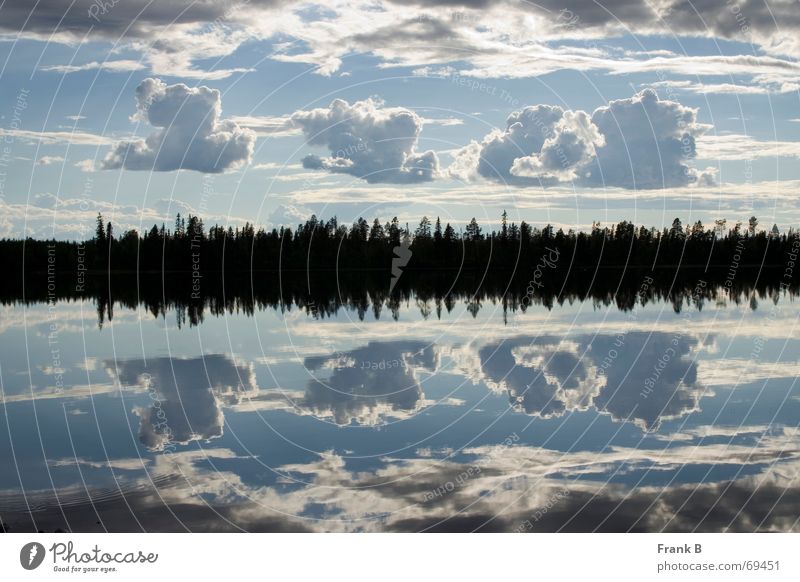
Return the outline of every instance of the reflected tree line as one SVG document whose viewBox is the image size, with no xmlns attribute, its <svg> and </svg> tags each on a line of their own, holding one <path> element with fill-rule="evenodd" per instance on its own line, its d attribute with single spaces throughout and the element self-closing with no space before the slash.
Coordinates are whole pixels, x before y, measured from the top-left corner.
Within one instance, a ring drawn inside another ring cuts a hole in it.
<svg viewBox="0 0 800 582">
<path fill-rule="evenodd" d="M 207 230 L 199 217 L 178 215 L 173 229 L 155 226 L 141 236 L 135 229 L 116 235 L 113 225 L 98 214 L 95 236 L 86 241 L 0 240 L 7 276 L 0 285 L 0 300 L 4 303 L 95 299 L 100 325 L 113 318 L 115 304 L 131 309 L 141 305 L 159 317 L 175 311 L 179 325 L 200 323 L 204 316 L 238 312 L 250 314 L 259 309 L 302 310 L 322 319 L 346 307 L 363 319 L 371 312 L 378 319 L 387 311 L 396 320 L 403 308 L 418 308 L 423 317 L 438 317 L 464 303 L 475 316 L 484 304 L 501 305 L 504 313 L 523 311 L 535 304 L 548 308 L 568 302 L 589 300 L 603 306 L 615 304 L 624 311 L 651 301 L 669 301 L 677 312 L 687 304 L 711 301 L 758 302 L 797 292 L 798 280 L 794 263 L 800 244 L 799 231 L 761 230 L 755 217 L 730 227 L 722 219 L 707 229 L 700 221 L 686 227 L 677 218 L 669 229 L 650 229 L 624 221 L 610 228 L 595 224 L 589 233 L 511 223 L 503 212 L 499 229 L 486 232 L 474 219 L 463 229 L 424 218 L 414 230 L 394 219 L 388 222 L 357 220 L 351 227 L 313 217 L 295 229 L 256 230 L 251 224 L 240 228 L 213 226 Z M 697 281 L 706 282 L 698 295 Z"/>
<path fill-rule="evenodd" d="M 593 279 L 554 273 L 544 286 L 531 295 L 524 281 L 463 273 L 451 278 L 446 274 L 426 275 L 415 273 L 404 275 L 391 294 L 385 277 L 344 274 L 307 278 L 295 275 L 257 284 L 250 278 L 220 277 L 207 279 L 198 298 L 191 290 L 191 284 L 170 277 L 117 274 L 110 278 L 93 276 L 86 279 L 83 291 L 76 291 L 74 279 L 60 278 L 57 301 L 95 301 L 99 326 L 113 319 L 115 308 L 131 310 L 142 307 L 158 318 L 176 317 L 178 327 L 199 325 L 209 315 L 216 317 L 232 314 L 252 315 L 257 311 L 272 309 L 286 313 L 299 310 L 316 319 L 325 319 L 344 309 L 354 313 L 359 319 L 389 317 L 397 321 L 404 311 L 417 312 L 424 318 L 440 318 L 463 305 L 475 318 L 483 307 L 501 310 L 507 322 L 517 313 L 523 313 L 532 308 L 552 309 L 556 305 L 589 301 L 599 308 L 614 306 L 624 311 L 653 302 L 668 302 L 676 313 L 690 306 L 702 308 L 707 302 L 745 304 L 754 309 L 763 301 L 777 302 L 781 295 L 797 296 L 797 283 L 787 287 L 765 280 L 764 273 L 745 273 L 753 282 L 735 282 L 728 287 L 714 272 L 684 271 L 677 278 L 672 271 L 606 270 Z M 46 286 L 29 286 L 24 294 L 3 292 L 0 296 L 1 304 L 33 304 L 51 301 Z M 711 282 L 701 289 L 696 286 L 699 280 Z"/>
</svg>

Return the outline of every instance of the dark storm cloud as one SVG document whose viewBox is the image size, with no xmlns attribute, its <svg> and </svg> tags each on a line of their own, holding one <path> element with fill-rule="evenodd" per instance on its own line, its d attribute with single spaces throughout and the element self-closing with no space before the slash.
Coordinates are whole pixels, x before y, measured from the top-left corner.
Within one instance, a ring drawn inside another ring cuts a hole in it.
<svg viewBox="0 0 800 582">
<path fill-rule="evenodd" d="M 412 3 L 423 8 L 456 10 L 460 8 L 478 11 L 487 8 L 503 8 L 510 12 L 528 13 L 543 17 L 573 30 L 590 32 L 593 28 L 608 32 L 630 32 L 635 34 L 662 33 L 679 36 L 699 35 L 713 35 L 747 42 L 751 33 L 764 39 L 777 33 L 791 33 L 800 27 L 800 13 L 794 0 L 744 0 L 733 3 L 720 2 L 720 0 L 666 0 L 654 3 L 637 0 L 608 0 L 601 2 L 589 0 L 545 0 L 533 2 L 522 0 L 502 0 L 495 2 L 484 0 L 417 0 Z M 397 0 L 395 4 L 408 4 Z"/>
<path fill-rule="evenodd" d="M 207 24 L 219 19 L 228 19 L 235 16 L 237 7 L 270 7 L 279 6 L 286 3 L 279 0 L 234 0 L 221 2 L 189 0 L 104 0 L 77 0 L 73 3 L 59 0 L 41 0 L 37 2 L 5 2 L 0 9 L 0 30 L 13 33 L 35 34 L 45 37 L 55 34 L 71 36 L 78 40 L 87 34 L 93 39 L 98 37 L 113 40 L 122 36 L 133 38 L 143 37 L 152 39 L 154 30 L 165 26 L 187 24 Z"/>
</svg>

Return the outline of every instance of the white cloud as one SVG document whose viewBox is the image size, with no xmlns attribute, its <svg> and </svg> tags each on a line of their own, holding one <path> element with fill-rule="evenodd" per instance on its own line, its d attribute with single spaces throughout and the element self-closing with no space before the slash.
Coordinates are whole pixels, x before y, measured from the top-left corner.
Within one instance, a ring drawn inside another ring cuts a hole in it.
<svg viewBox="0 0 800 582">
<path fill-rule="evenodd" d="M 685 163 L 696 155 L 695 139 L 709 128 L 696 121 L 697 111 L 674 101 L 660 100 L 654 90 L 647 89 L 630 98 L 613 101 L 589 114 L 582 111 L 566 111 L 557 106 L 539 105 L 526 107 L 509 115 L 505 131 L 495 130 L 486 136 L 480 145 L 474 142 L 457 152 L 449 174 L 462 179 L 477 175 L 510 184 L 525 185 L 540 183 L 547 185 L 574 180 L 578 185 L 645 189 L 686 186 L 707 177 Z"/>
<path fill-rule="evenodd" d="M 101 461 L 97 461 L 76 457 L 47 460 L 49 466 L 56 467 L 61 467 L 80 466 L 93 469 L 100 469 L 109 468 L 122 471 L 140 471 L 146 468 L 150 464 L 150 460 L 145 458 L 129 458 L 109 459 Z M 81 414 L 80 410 L 77 412 L 69 411 L 73 414 Z"/>
<path fill-rule="evenodd" d="M 105 136 L 82 132 L 56 131 L 43 131 L 39 132 L 35 131 L 16 129 L 0 129 L 0 136 L 6 136 L 32 142 L 39 142 L 43 144 L 62 144 L 85 145 L 108 145 L 114 142 L 112 139 Z"/>
<path fill-rule="evenodd" d="M 330 157 L 310 155 L 303 159 L 303 166 L 310 169 L 325 169 L 332 172 L 349 174 L 363 179 L 368 182 L 413 183 L 433 180 L 439 173 L 439 162 L 436 153 L 430 150 L 423 152 L 416 152 L 419 135 L 423 125 L 422 119 L 411 110 L 399 107 L 385 107 L 382 102 L 371 98 L 351 104 L 341 99 L 334 100 L 328 108 L 319 108 L 308 111 L 298 111 L 292 115 L 292 121 L 301 128 L 310 145 L 326 146 L 330 152 Z"/>
<path fill-rule="evenodd" d="M 270 56 L 278 61 L 312 64 L 320 75 L 338 74 L 346 56 L 359 52 L 371 54 L 384 66 L 436 67 L 455 62 L 467 63 L 463 72 L 482 77 L 528 77 L 563 69 L 629 71 L 642 69 L 715 75 L 740 74 L 751 77 L 770 68 L 767 59 L 796 68 L 798 64 L 780 57 L 800 57 L 800 14 L 794 0 L 743 0 L 723 6 L 718 0 L 637 2 L 632 0 L 609 0 L 599 3 L 576 0 L 544 0 L 535 3 L 516 0 L 483 1 L 419 0 L 410 5 L 404 2 L 347 0 L 309 3 L 286 0 L 243 0 L 231 3 L 184 0 L 128 0 L 96 18 L 88 17 L 96 0 L 78 0 L 70 4 L 50 0 L 38 2 L 33 13 L 25 6 L 4 6 L 0 30 L 43 41 L 73 43 L 85 40 L 108 40 L 138 51 L 154 74 L 216 80 L 251 70 L 247 67 L 217 68 L 219 62 L 250 40 L 278 39 Z M 713 37 L 753 45 L 750 63 L 738 67 L 724 61 L 740 56 L 706 55 L 685 58 L 663 50 L 620 51 L 615 55 L 596 45 L 596 40 L 625 36 Z M 80 65 L 55 65 L 52 70 L 82 70 L 96 63 Z M 565 40 L 595 43 L 587 47 L 554 44 Z M 110 67 L 133 67 L 137 61 L 119 61 Z"/>
<path fill-rule="evenodd" d="M 301 130 L 293 125 L 292 121 L 290 116 L 233 116 L 229 119 L 241 126 L 253 130 L 260 137 L 285 137 L 298 135 L 302 134 Z"/>
<path fill-rule="evenodd" d="M 758 140 L 750 136 L 739 134 L 724 134 L 720 135 L 704 135 L 697 140 L 697 157 L 702 159 L 717 160 L 752 160 L 762 158 L 795 157 L 800 157 L 800 142 L 791 142 L 774 140 Z"/>
<path fill-rule="evenodd" d="M 654 90 L 645 90 L 629 99 L 622 99 L 610 102 L 608 106 L 599 108 L 592 114 L 592 120 L 606 140 L 605 144 L 597 149 L 596 163 L 586 178 L 591 184 L 619 186 L 630 188 L 660 188 L 685 186 L 697 180 L 697 173 L 685 163 L 696 155 L 695 139 L 710 128 L 697 122 L 697 110 L 682 105 L 676 101 L 660 100 Z"/>
<path fill-rule="evenodd" d="M 50 72 L 71 73 L 92 70 L 102 70 L 114 72 L 128 72 L 140 70 L 145 68 L 144 64 L 138 61 L 130 60 L 113 60 L 100 62 L 94 61 L 80 65 L 55 65 L 42 67 L 41 70 Z"/>
<path fill-rule="evenodd" d="M 191 88 L 183 84 L 167 85 L 159 79 L 147 78 L 136 89 L 137 109 L 134 119 L 147 122 L 158 129 L 145 139 L 127 140 L 118 143 L 102 162 L 102 169 L 117 169 L 167 171 L 182 169 L 194 170 L 207 173 L 217 173 L 236 168 L 251 161 L 256 137 L 253 131 L 240 126 L 231 120 L 221 120 L 221 100 L 220 91 L 203 86 Z"/>
<path fill-rule="evenodd" d="M 446 126 L 444 127 L 463 125 L 464 123 L 463 119 L 450 117 L 442 118 L 427 118 L 422 118 L 423 124 L 428 125 L 435 125 Z"/>
<path fill-rule="evenodd" d="M 454 160 L 447 168 L 446 172 L 448 176 L 457 180 L 465 182 L 470 182 L 479 178 L 478 169 L 481 157 L 481 153 L 484 145 L 473 140 L 468 144 L 452 153 Z"/>
<path fill-rule="evenodd" d="M 298 163 L 288 163 L 266 162 L 251 165 L 249 170 L 254 171 L 277 170 L 281 172 L 297 172 L 297 174 L 308 175 L 308 172 L 302 172 L 302 164 Z"/>
<path fill-rule="evenodd" d="M 61 156 L 41 156 L 37 161 L 37 165 L 45 165 L 43 166 L 60 163 L 64 162 L 64 158 Z"/>
<path fill-rule="evenodd" d="M 467 2 L 455 12 L 451 0 L 436 2 L 418 2 L 417 6 L 390 2 L 365 5 L 351 2 L 344 2 L 312 19 L 300 17 L 288 8 L 279 29 L 295 42 L 284 43 L 273 56 L 276 60 L 314 65 L 318 74 L 330 75 L 339 70 L 345 57 L 355 52 L 368 53 L 380 60 L 382 67 L 416 67 L 415 74 L 428 75 L 433 71 L 456 71 L 452 64 L 458 63 L 461 75 L 485 78 L 526 78 L 566 69 L 585 71 L 602 70 L 618 73 L 661 72 L 690 75 L 742 75 L 761 83 L 791 82 L 796 78 L 798 63 L 781 57 L 787 54 L 800 55 L 800 43 L 775 43 L 776 38 L 793 39 L 782 22 L 781 31 L 766 18 L 765 5 L 751 7 L 754 15 L 763 17 L 758 26 L 748 21 L 748 28 L 760 31 L 755 37 L 742 33 L 733 14 L 727 14 L 714 2 L 705 3 L 694 12 L 696 5 L 667 0 L 654 6 L 628 0 L 617 0 L 600 4 L 555 0 L 541 4 L 515 1 L 485 2 Z M 668 34 L 755 41 L 770 54 L 764 55 L 681 55 L 662 50 L 616 51 L 596 41 L 631 34 L 641 37 Z M 788 3 L 777 0 L 786 22 L 800 23 Z M 556 42 L 566 41 L 588 41 L 588 47 Z M 677 27 L 669 25 L 673 18 L 682 24 Z M 724 22 L 735 24 L 733 29 L 720 25 Z M 705 28 L 703 19 L 712 24 Z"/>
<path fill-rule="evenodd" d="M 576 170 L 586 165 L 596 154 L 596 148 L 605 145 L 605 139 L 587 113 L 582 111 L 565 111 L 560 120 L 552 127 L 552 133 L 548 135 L 539 152 L 524 157 L 516 158 L 513 162 L 510 172 L 515 176 L 534 177 L 546 180 L 569 181 L 577 178 Z"/>
<path fill-rule="evenodd" d="M 536 105 L 514 112 L 507 118 L 505 131 L 494 130 L 483 139 L 479 160 L 477 160 L 477 173 L 481 176 L 507 182 L 514 182 L 516 176 L 510 173 L 514 160 L 540 152 L 547 139 L 554 134 L 555 125 L 563 118 L 564 110 L 558 106 Z M 474 145 L 469 150 L 458 152 L 457 157 L 466 154 L 474 154 Z M 456 159 L 459 164 L 464 161 Z"/>
<path fill-rule="evenodd" d="M 142 60 L 156 74 L 180 76 L 186 78 L 221 79 L 248 68 L 217 69 L 214 65 L 197 66 L 198 61 L 224 58 L 233 53 L 241 44 L 253 38 L 270 36 L 269 29 L 275 27 L 278 20 L 271 13 L 274 8 L 287 3 L 283 0 L 245 0 L 229 2 L 198 2 L 194 0 L 129 0 L 114 3 L 111 8 L 96 0 L 79 0 L 65 4 L 56 0 L 40 0 L 33 11 L 29 6 L 4 4 L 0 31 L 50 43 L 74 44 L 88 40 L 113 42 L 118 46 L 135 50 L 142 54 Z M 117 70 L 135 70 L 131 61 L 119 61 L 123 64 L 106 66 L 89 63 L 85 65 L 57 65 L 49 70 L 68 72 L 98 68 Z"/>
<path fill-rule="evenodd" d="M 685 80 L 666 80 L 649 84 L 649 86 L 656 88 L 664 87 L 669 89 L 702 95 L 711 94 L 758 95 L 764 95 L 793 92 L 800 89 L 800 84 L 788 82 L 773 83 L 765 80 L 763 84 L 758 84 L 712 83 L 697 82 Z"/>
<path fill-rule="evenodd" d="M 153 74 L 208 81 L 224 79 L 234 74 L 253 71 L 248 67 L 223 68 L 218 66 L 224 58 L 230 56 L 240 45 L 261 35 L 245 22 L 237 22 L 235 20 L 221 26 L 218 22 L 170 26 L 168 35 L 160 34 L 156 40 L 138 40 L 131 46 L 144 54 Z M 211 11 L 217 9 L 209 3 L 205 3 Z M 197 65 L 198 61 L 205 61 L 212 64 Z M 262 18 L 266 16 L 262 11 L 258 16 Z M 241 9 L 240 13 L 247 12 Z"/>
<path fill-rule="evenodd" d="M 274 209 L 269 215 L 266 222 L 271 226 L 275 228 L 282 226 L 288 226 L 294 229 L 298 224 L 303 222 L 309 218 L 313 213 L 310 209 L 302 206 L 288 205 L 281 204 Z"/>
<path fill-rule="evenodd" d="M 200 215 L 198 210 L 178 200 L 156 200 L 151 207 L 142 208 L 135 205 L 122 205 L 80 195 L 72 198 L 58 198 L 49 192 L 33 195 L 32 203 L 9 204 L 0 200 L 0 236 L 31 236 L 39 238 L 53 237 L 82 240 L 92 236 L 98 211 L 111 220 L 119 233 L 129 229 L 147 230 L 154 224 L 171 223 L 176 213 Z M 208 225 L 215 223 L 236 226 L 254 222 L 252 218 L 221 213 L 202 212 L 202 217 Z"/>
<path fill-rule="evenodd" d="M 92 159 L 85 159 L 78 161 L 73 165 L 78 168 L 83 172 L 95 172 L 95 161 Z"/>
</svg>

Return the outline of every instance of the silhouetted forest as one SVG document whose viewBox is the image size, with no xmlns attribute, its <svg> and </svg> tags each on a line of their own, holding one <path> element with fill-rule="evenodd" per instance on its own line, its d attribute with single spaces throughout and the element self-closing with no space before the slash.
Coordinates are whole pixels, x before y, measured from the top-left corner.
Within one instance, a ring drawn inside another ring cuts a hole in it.
<svg viewBox="0 0 800 582">
<path fill-rule="evenodd" d="M 177 217 L 173 229 L 155 226 L 142 236 L 131 230 L 116 236 L 113 226 L 98 215 L 95 237 L 86 241 L 0 240 L 6 276 L 0 285 L 0 301 L 7 303 L 95 299 L 100 324 L 112 318 L 115 304 L 130 308 L 142 305 L 159 318 L 174 310 L 179 323 L 197 324 L 207 312 L 216 315 L 267 308 L 287 310 L 299 307 L 315 317 L 327 317 L 343 307 L 354 310 L 362 318 L 371 311 L 378 318 L 385 309 L 396 319 L 403 305 L 418 308 L 424 317 L 439 316 L 464 301 L 474 316 L 484 304 L 500 305 L 505 314 L 539 304 L 549 308 L 558 303 L 588 300 L 626 310 L 653 300 L 669 301 L 677 312 L 690 302 L 701 306 L 706 301 L 749 302 L 753 308 L 759 299 L 776 299 L 780 293 L 796 294 L 799 281 L 794 266 L 800 246 L 798 231 L 760 230 L 754 216 L 745 227 L 739 222 L 729 229 L 723 220 L 708 229 L 698 222 L 685 228 L 678 218 L 666 230 L 648 229 L 624 221 L 610 228 L 595 224 L 590 232 L 574 232 L 509 223 L 503 214 L 500 229 L 485 233 L 474 218 L 464 230 L 423 219 L 414 231 L 396 219 L 384 224 L 360 219 L 349 227 L 313 217 L 295 229 L 256 230 L 251 224 L 240 228 L 214 226 L 207 230 L 197 216 Z"/>
<path fill-rule="evenodd" d="M 755 216 L 747 224 L 737 223 L 729 229 L 723 219 L 708 228 L 699 221 L 685 226 L 677 217 L 668 229 L 649 228 L 624 221 L 612 226 L 594 224 L 590 232 L 562 231 L 549 225 L 539 229 L 526 223 L 509 222 L 503 212 L 500 229 L 485 231 L 474 218 L 462 229 L 423 217 L 416 229 L 399 223 L 397 217 L 384 224 L 376 218 L 371 224 L 362 218 L 349 226 L 339 224 L 335 217 L 325 221 L 314 216 L 296 228 L 257 229 L 251 223 L 239 228 L 213 226 L 207 229 L 200 217 L 178 215 L 173 228 L 155 225 L 142 235 L 134 229 L 119 233 L 99 214 L 94 238 L 82 242 L 26 239 L 0 241 L 6 272 L 73 271 L 79 268 L 95 271 L 237 273 L 268 271 L 390 270 L 396 257 L 409 256 L 403 270 L 450 269 L 481 271 L 498 269 L 519 272 L 523 278 L 530 275 L 530 269 L 545 256 L 555 259 L 555 268 L 638 267 L 735 267 L 742 265 L 784 265 L 790 252 L 796 252 L 800 233 L 792 229 L 782 233 L 775 224 L 768 230 L 760 230 Z"/>
</svg>

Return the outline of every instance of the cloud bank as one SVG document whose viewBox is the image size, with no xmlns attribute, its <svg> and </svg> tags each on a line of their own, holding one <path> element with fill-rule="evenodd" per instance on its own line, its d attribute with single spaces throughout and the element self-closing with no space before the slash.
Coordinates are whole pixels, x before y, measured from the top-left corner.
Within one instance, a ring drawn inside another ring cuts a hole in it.
<svg viewBox="0 0 800 582">
<path fill-rule="evenodd" d="M 248 41 L 278 39 L 270 58 L 278 61 L 313 65 L 317 74 L 331 75 L 339 71 L 347 57 L 357 52 L 372 55 L 384 66 L 432 67 L 456 62 L 463 67 L 460 73 L 483 78 L 531 77 L 562 69 L 627 71 L 652 67 L 662 71 L 680 69 L 683 74 L 727 75 L 741 69 L 741 63 L 713 61 L 751 59 L 741 73 L 763 88 L 796 84 L 797 59 L 800 55 L 800 13 L 794 0 L 740 0 L 736 2 L 667 0 L 649 3 L 626 0 L 607 0 L 601 3 L 580 1 L 472 0 L 419 0 L 410 4 L 396 0 L 368 2 L 305 3 L 288 0 L 235 0 L 231 2 L 199 2 L 188 0 L 131 0 L 115 3 L 81 0 L 70 3 L 42 0 L 33 9 L 25 4 L 3 4 L 0 33 L 50 42 L 110 41 L 141 54 L 141 61 L 157 75 L 174 75 L 189 78 L 219 79 L 251 70 L 247 67 L 219 68 L 219 63 Z M 634 59 L 597 47 L 586 49 L 561 42 L 632 37 L 702 37 L 740 42 L 765 55 L 705 55 L 690 58 L 665 51 L 640 51 Z M 98 68 L 110 71 L 136 66 L 131 64 L 69 63 L 66 72 Z M 732 84 L 713 83 L 709 88 L 730 91 Z"/>
</svg>

